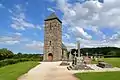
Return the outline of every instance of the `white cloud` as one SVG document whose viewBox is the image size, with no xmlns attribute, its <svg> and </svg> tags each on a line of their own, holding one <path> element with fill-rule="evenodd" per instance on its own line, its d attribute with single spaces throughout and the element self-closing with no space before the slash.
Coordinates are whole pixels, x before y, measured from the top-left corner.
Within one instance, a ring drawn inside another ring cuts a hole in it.
<svg viewBox="0 0 120 80">
<path fill-rule="evenodd" d="M 105 3 L 113 3 L 117 0 L 104 0 Z"/>
<path fill-rule="evenodd" d="M 23 13 L 19 13 L 21 14 L 16 14 L 16 15 L 12 17 L 13 23 L 11 25 L 12 28 L 19 30 L 19 29 L 24 30 L 26 29 L 24 28 L 34 28 L 35 26 L 33 24 L 26 21 L 25 20 L 25 14 Z"/>
<path fill-rule="evenodd" d="M 43 48 L 44 43 L 39 41 L 32 41 L 32 43 L 26 44 L 26 47 L 32 50 L 42 50 Z"/>
<path fill-rule="evenodd" d="M 110 40 L 115 41 L 120 41 L 120 32 L 118 32 L 114 34 L 110 37 Z"/>
<path fill-rule="evenodd" d="M 24 4 L 28 5 L 30 3 L 27 2 Z"/>
<path fill-rule="evenodd" d="M 64 13 L 63 18 L 63 23 L 66 23 L 70 25 L 71 26 L 79 26 L 87 29 L 87 28 L 90 24 L 91 26 L 104 27 L 108 26 L 113 27 L 118 26 L 120 29 L 119 19 L 120 13 L 119 15 L 120 9 L 119 11 L 120 7 L 119 5 L 116 5 L 116 8 L 114 5 L 112 8 L 109 6 L 112 6 L 112 3 L 103 3 L 105 4 L 100 3 L 97 1 L 86 1 L 85 3 L 81 4 L 78 2 L 77 2 L 73 4 L 67 2 L 67 0 L 57 0 L 58 8 Z M 119 2 L 120 1 L 116 0 L 115 3 L 118 4 Z M 108 13 L 110 13 L 113 15 L 108 15 Z M 112 10 L 113 9 L 115 10 Z"/>
<path fill-rule="evenodd" d="M 19 43 L 19 41 L 6 41 L 5 44 L 11 45 Z"/>
<path fill-rule="evenodd" d="M 47 8 L 48 11 L 55 12 L 55 10 L 51 8 Z"/>
<path fill-rule="evenodd" d="M 4 36 L 0 37 L 0 43 L 2 44 L 11 45 L 20 43 L 21 38 L 19 37 L 21 36 L 15 35 L 11 36 Z"/>
<path fill-rule="evenodd" d="M 119 24 L 120 18 L 120 1 L 118 0 L 105 0 L 103 4 L 99 2 L 97 1 L 99 0 L 93 0 L 87 1 L 81 4 L 78 2 L 73 3 L 69 3 L 69 0 L 56 0 L 57 6 L 59 9 L 63 14 L 63 25 L 66 26 L 70 26 L 71 32 L 75 35 L 76 39 L 82 38 L 86 43 L 88 42 L 91 42 L 87 45 L 87 44 L 84 44 L 84 46 L 114 46 L 119 46 L 119 41 L 114 42 L 109 39 L 106 38 L 109 37 L 105 35 L 101 30 L 101 29 L 106 27 L 108 28 L 112 28 L 117 31 L 120 30 L 120 22 Z M 102 40 L 92 40 L 93 36 L 89 34 L 84 30 L 90 30 L 95 33 L 95 35 L 101 39 Z M 116 35 L 112 36 L 114 37 L 118 36 Z M 109 42 L 104 42 L 107 41 Z M 87 40 L 87 42 L 85 41 Z"/>
<path fill-rule="evenodd" d="M 65 39 L 70 39 L 70 35 L 66 33 L 64 33 L 62 38 Z"/>
<path fill-rule="evenodd" d="M 12 22 L 11 27 L 17 30 L 25 30 L 27 28 L 36 28 L 36 26 L 40 26 L 38 24 L 36 25 L 31 23 L 27 21 L 24 11 L 24 9 L 22 9 L 21 5 L 15 5 L 15 10 L 11 11 L 13 10 L 7 10 L 13 14 L 14 15 L 10 18 L 12 18 Z M 38 27 L 37 28 L 38 30 Z M 39 29 L 40 29 L 40 28 L 39 27 Z"/>
<path fill-rule="evenodd" d="M 99 47 L 120 47 L 120 36 L 118 37 L 116 38 L 115 36 L 114 40 L 112 37 L 112 40 L 109 40 L 111 39 L 102 41 L 98 40 L 87 40 L 79 38 L 78 39 L 80 42 L 80 46 L 81 48 L 85 48 L 85 47 L 89 48 L 94 47 L 92 48 Z M 75 43 L 63 42 L 69 51 L 69 49 L 77 48 L 77 43 Z"/>
<path fill-rule="evenodd" d="M 79 27 L 71 27 L 67 30 L 71 33 L 72 33 L 75 38 L 78 38 L 89 39 L 87 40 L 92 39 L 92 36 L 90 35 L 86 32 L 85 32 L 83 28 Z"/>
<path fill-rule="evenodd" d="M 38 34 L 37 33 L 33 33 L 34 36 L 38 36 Z"/>
<path fill-rule="evenodd" d="M 21 33 L 15 32 L 17 33 L 13 33 L 18 36 L 22 36 L 22 33 Z"/>
<path fill-rule="evenodd" d="M 64 42 L 63 43 L 67 48 L 69 50 L 75 48 L 76 48 L 76 43 L 72 43 Z"/>
<path fill-rule="evenodd" d="M 90 15 L 89 16 L 90 12 L 90 11 L 88 8 L 95 8 L 93 10 L 91 10 L 93 12 L 97 12 L 100 10 L 96 10 L 98 9 L 93 7 L 96 7 L 97 5 L 94 5 L 97 4 L 98 3 L 93 3 L 93 2 L 92 0 L 89 4 L 87 1 L 84 5 L 79 3 L 73 4 L 68 3 L 67 0 L 59 0 L 57 1 L 58 7 L 64 14 L 63 19 L 63 25 L 65 22 L 65 24 L 70 26 L 74 28 L 72 29 L 76 28 L 73 33 L 77 33 L 74 35 L 77 35 L 77 37 L 82 37 L 83 38 L 90 39 L 93 37 L 86 32 L 83 30 L 87 28 L 88 30 L 88 26 L 85 24 L 87 24 L 87 20 L 84 19 L 89 19 L 92 20 L 90 19 L 93 15 L 94 14 Z M 96 18 L 97 20 L 97 15 Z M 93 6 L 92 4 L 93 4 L 94 4 Z M 90 17 L 87 17 L 88 16 Z"/>
<path fill-rule="evenodd" d="M 54 2 L 56 0 L 46 0 L 44 1 L 50 2 Z"/>
<path fill-rule="evenodd" d="M 77 35 L 82 35 L 82 36 L 86 38 L 84 39 L 92 39 L 92 36 L 88 34 L 88 33 L 83 30 L 83 28 L 77 27 L 75 28 L 78 30 L 79 34 Z"/>
<path fill-rule="evenodd" d="M 8 9 L 8 12 L 12 13 L 13 11 L 10 9 Z"/>
<path fill-rule="evenodd" d="M 42 28 L 44 25 L 43 26 L 37 25 L 36 26 L 37 29 L 42 30 Z"/>
<path fill-rule="evenodd" d="M 106 47 L 104 46 L 109 47 L 120 47 L 120 43 L 119 45 L 120 41 L 116 41 L 112 40 L 114 41 L 106 40 L 102 41 L 98 40 L 86 40 L 79 38 L 82 49 L 84 47 L 92 48 L 90 47 Z"/>
<path fill-rule="evenodd" d="M 30 40 L 25 37 L 25 39 L 22 35 L 22 33 L 16 32 L 14 33 L 10 33 L 6 35 L 1 36 L 0 39 L 0 44 L 7 45 L 12 45 L 16 44 L 19 45 L 17 44 L 24 42 L 22 43 L 27 42 Z"/>
<path fill-rule="evenodd" d="M 4 5 L 0 3 L 0 8 L 5 8 Z"/>
</svg>

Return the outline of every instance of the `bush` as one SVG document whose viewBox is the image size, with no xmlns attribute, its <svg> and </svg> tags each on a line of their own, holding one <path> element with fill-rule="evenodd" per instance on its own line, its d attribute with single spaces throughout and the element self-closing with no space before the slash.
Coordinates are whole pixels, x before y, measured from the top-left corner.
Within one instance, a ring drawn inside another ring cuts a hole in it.
<svg viewBox="0 0 120 80">
<path fill-rule="evenodd" d="M 23 58 L 25 59 L 9 59 L 1 60 L 0 63 L 0 67 L 2 67 L 8 65 L 14 64 L 20 62 L 30 61 L 31 60 L 27 59 Z"/>
<path fill-rule="evenodd" d="M 12 58 L 14 54 L 13 53 L 13 52 L 5 48 L 1 49 L 0 50 L 0 60 L 3 60 L 7 58 Z"/>
<path fill-rule="evenodd" d="M 31 61 L 42 61 L 43 60 L 43 56 L 39 54 L 25 54 L 19 53 L 17 54 L 13 54 L 15 55 L 11 58 L 16 59 L 23 58 L 27 59 Z"/>
<path fill-rule="evenodd" d="M 42 61 L 43 57 L 39 57 L 41 58 L 24 58 L 12 59 L 5 59 L 0 61 L 0 67 L 2 67 L 8 65 L 15 64 L 20 62 L 31 61 Z"/>
</svg>

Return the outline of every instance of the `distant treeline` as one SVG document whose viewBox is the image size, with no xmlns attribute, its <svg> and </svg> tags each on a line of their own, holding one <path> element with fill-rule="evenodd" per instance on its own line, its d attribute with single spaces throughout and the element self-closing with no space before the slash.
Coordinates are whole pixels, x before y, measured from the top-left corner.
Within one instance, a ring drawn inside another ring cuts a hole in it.
<svg viewBox="0 0 120 80">
<path fill-rule="evenodd" d="M 8 59 L 12 59 L 10 58 L 15 59 L 21 58 L 32 59 L 30 60 L 34 59 L 32 60 L 37 60 L 41 61 L 43 58 L 42 54 L 23 54 L 19 52 L 20 53 L 15 54 L 11 51 L 6 48 L 2 48 L 1 50 L 0 48 L 0 60 Z"/>
<path fill-rule="evenodd" d="M 81 48 L 80 51 L 83 55 L 86 55 L 87 52 L 89 55 L 102 55 L 106 57 L 120 57 L 120 48 L 114 47 L 98 47 L 96 48 Z M 71 53 L 73 56 L 75 51 L 78 52 L 78 49 L 71 49 Z M 69 51 L 69 53 L 70 53 L 70 52 Z"/>
<path fill-rule="evenodd" d="M 31 61 L 42 61 L 43 59 L 43 55 L 41 54 L 23 54 L 19 52 L 20 53 L 15 54 L 11 51 L 6 48 L 2 48 L 1 50 L 0 48 L 0 67 L 2 67 L 8 65 L 15 64 L 20 62 Z"/>
</svg>

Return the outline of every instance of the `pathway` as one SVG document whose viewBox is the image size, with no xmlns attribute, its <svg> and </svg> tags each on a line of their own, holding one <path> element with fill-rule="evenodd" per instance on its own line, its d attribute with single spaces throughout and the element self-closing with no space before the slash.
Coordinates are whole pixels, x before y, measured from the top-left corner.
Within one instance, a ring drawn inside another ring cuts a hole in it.
<svg viewBox="0 0 120 80">
<path fill-rule="evenodd" d="M 26 74 L 20 77 L 18 80 L 78 80 L 72 75 L 73 74 L 69 72 L 66 67 L 62 66 L 59 66 L 61 62 L 41 62 L 41 64 L 32 69 Z"/>
</svg>

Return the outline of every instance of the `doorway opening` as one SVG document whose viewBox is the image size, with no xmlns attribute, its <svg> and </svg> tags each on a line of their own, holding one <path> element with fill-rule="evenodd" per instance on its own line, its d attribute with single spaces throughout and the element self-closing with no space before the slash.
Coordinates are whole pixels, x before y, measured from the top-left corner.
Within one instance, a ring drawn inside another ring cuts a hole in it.
<svg viewBox="0 0 120 80">
<path fill-rule="evenodd" d="M 53 59 L 53 55 L 54 54 L 50 53 L 48 55 L 48 61 L 52 61 Z"/>
</svg>

